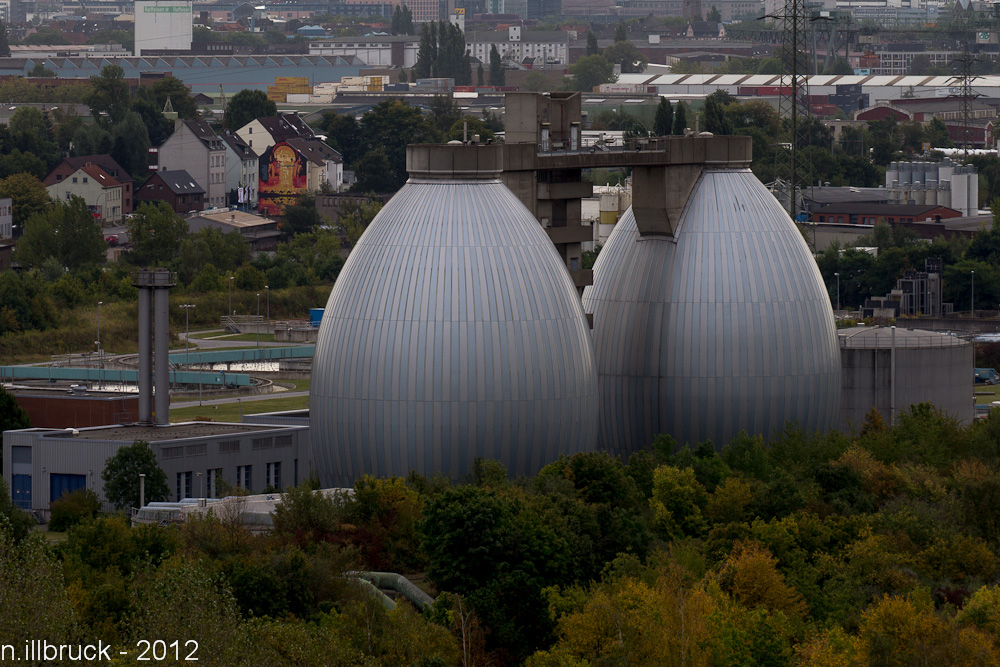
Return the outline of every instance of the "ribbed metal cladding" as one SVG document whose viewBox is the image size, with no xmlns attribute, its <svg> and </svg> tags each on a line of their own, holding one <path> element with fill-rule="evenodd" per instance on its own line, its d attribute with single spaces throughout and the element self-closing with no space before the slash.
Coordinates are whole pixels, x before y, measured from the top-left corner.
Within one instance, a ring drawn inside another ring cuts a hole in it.
<svg viewBox="0 0 1000 667">
<path fill-rule="evenodd" d="M 494 178 L 474 181 L 411 179 L 378 214 L 354 248 L 330 296 L 318 336 L 312 376 L 310 413 L 315 460 L 323 485 L 348 485 L 362 474 L 406 476 L 410 471 L 460 478 L 468 473 L 475 457 L 500 460 L 511 475 L 530 475 L 559 456 L 595 448 L 597 419 L 596 367 L 587 323 L 570 276 L 542 228 L 510 190 Z"/>
<path fill-rule="evenodd" d="M 822 279 L 803 238 L 780 205 L 749 170 L 705 170 L 692 192 L 674 239 L 640 238 L 631 208 L 618 223 L 594 266 L 594 284 L 584 295 L 584 309 L 594 315 L 594 338 L 601 397 L 599 447 L 624 456 L 648 446 L 657 434 L 668 433 L 681 444 L 711 440 L 719 449 L 741 431 L 768 436 L 791 421 L 807 431 L 821 431 L 837 425 L 840 389 L 840 359 L 832 310 Z"/>
</svg>

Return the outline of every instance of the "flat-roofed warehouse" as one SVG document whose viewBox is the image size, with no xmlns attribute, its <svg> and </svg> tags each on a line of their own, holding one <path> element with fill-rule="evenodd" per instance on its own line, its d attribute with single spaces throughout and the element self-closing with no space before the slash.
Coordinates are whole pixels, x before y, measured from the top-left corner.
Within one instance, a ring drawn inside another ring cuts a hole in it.
<svg viewBox="0 0 1000 667">
<path fill-rule="evenodd" d="M 260 491 L 269 486 L 276 488 L 296 485 L 311 467 L 311 447 L 308 427 L 285 425 L 256 425 L 214 422 L 187 422 L 167 425 L 121 425 L 74 429 L 29 429 L 5 432 L 3 446 L 4 476 L 16 505 L 28 510 L 47 511 L 51 502 L 63 494 L 85 487 L 104 499 L 104 483 L 101 475 L 107 461 L 121 448 L 139 440 L 149 442 L 159 466 L 166 473 L 171 501 L 191 497 L 216 497 L 220 479 L 251 491 Z"/>
</svg>

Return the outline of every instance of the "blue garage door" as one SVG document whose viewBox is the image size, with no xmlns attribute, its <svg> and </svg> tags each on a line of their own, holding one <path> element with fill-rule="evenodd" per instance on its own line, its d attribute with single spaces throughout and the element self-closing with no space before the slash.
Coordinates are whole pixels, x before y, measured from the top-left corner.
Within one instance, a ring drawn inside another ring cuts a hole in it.
<svg viewBox="0 0 1000 667">
<path fill-rule="evenodd" d="M 19 474 L 14 474 L 12 477 L 12 499 L 15 505 L 26 510 L 31 510 L 31 475 Z"/>
<path fill-rule="evenodd" d="M 57 500 L 64 494 L 71 493 L 86 486 L 86 475 L 62 474 L 52 473 L 50 476 L 50 502 Z"/>
</svg>

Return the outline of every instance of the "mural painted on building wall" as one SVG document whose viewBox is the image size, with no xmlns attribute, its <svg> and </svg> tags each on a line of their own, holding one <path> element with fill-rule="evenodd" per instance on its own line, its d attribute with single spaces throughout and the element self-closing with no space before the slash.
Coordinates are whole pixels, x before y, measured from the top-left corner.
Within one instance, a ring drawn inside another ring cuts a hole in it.
<svg viewBox="0 0 1000 667">
<path fill-rule="evenodd" d="M 287 205 L 296 203 L 299 196 L 306 193 L 308 184 L 306 161 L 301 155 L 284 141 L 266 150 L 259 160 L 259 178 L 258 211 L 266 215 L 280 215 Z"/>
</svg>

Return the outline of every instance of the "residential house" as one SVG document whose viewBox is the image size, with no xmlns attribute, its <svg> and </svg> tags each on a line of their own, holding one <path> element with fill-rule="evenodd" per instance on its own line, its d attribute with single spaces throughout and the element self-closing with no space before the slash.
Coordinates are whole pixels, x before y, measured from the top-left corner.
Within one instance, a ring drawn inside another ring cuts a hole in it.
<svg viewBox="0 0 1000 667">
<path fill-rule="evenodd" d="M 226 144 L 204 120 L 183 120 L 177 119 L 174 133 L 156 150 L 158 170 L 165 171 L 186 171 L 192 179 L 204 189 L 204 203 L 206 207 L 226 207 Z"/>
<path fill-rule="evenodd" d="M 155 171 L 143 186 L 135 194 L 137 201 L 166 201 L 176 213 L 181 215 L 204 210 L 206 201 L 206 190 L 197 183 L 191 175 L 186 170 Z"/>
<path fill-rule="evenodd" d="M 133 200 L 134 180 L 131 175 L 114 160 L 110 155 L 104 154 L 100 155 L 90 155 L 64 158 L 50 173 L 43 182 L 47 186 L 60 181 L 70 175 L 81 167 L 89 165 L 97 165 L 113 178 L 122 184 L 122 214 L 127 215 L 133 212 L 134 204 Z"/>
<path fill-rule="evenodd" d="M 258 118 L 248 123 L 235 132 L 245 141 L 257 156 L 262 156 L 267 149 L 280 142 L 295 138 L 312 138 L 316 136 L 308 125 L 295 113 L 283 113 L 276 116 Z"/>
<path fill-rule="evenodd" d="M 239 135 L 230 130 L 226 130 L 219 134 L 226 146 L 226 188 L 227 204 L 232 205 L 239 205 L 246 204 L 248 208 L 256 208 L 258 197 L 258 156 Z"/>
<path fill-rule="evenodd" d="M 64 178 L 44 183 L 50 197 L 65 202 L 70 200 L 73 195 L 83 199 L 95 217 L 101 221 L 102 225 L 120 224 L 122 220 L 123 185 L 98 166 L 93 164 L 88 164 L 77 169 Z"/>
<path fill-rule="evenodd" d="M 268 148 L 259 159 L 260 167 L 258 210 L 268 215 L 280 215 L 286 205 L 295 203 L 302 194 L 320 191 L 326 182 L 332 190 L 339 190 L 343 184 L 343 167 L 341 155 L 316 137 L 310 138 L 291 138 Z"/>
</svg>

